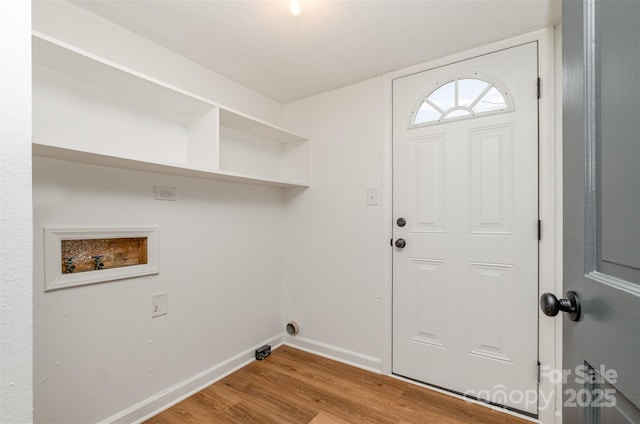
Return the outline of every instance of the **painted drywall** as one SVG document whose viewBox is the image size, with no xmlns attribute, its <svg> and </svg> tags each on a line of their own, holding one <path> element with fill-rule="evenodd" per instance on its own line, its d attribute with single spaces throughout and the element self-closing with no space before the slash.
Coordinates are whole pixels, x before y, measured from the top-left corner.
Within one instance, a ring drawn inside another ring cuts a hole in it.
<svg viewBox="0 0 640 424">
<path fill-rule="evenodd" d="M 178 385 L 282 332 L 282 191 L 276 188 L 200 180 L 86 165 L 35 157 L 33 178 L 35 263 L 34 288 L 34 328 L 35 342 L 34 363 L 35 421 L 44 423 L 97 422 L 107 419 L 174 386 Z M 159 225 L 160 273 L 156 275 L 45 292 L 43 269 L 43 226 L 65 226 Z M 168 292 L 168 315 L 151 318 L 152 293 Z M 177 188 L 177 201 L 154 201 L 153 192 L 155 185 Z"/>
<path fill-rule="evenodd" d="M 132 210 L 139 224 L 151 217 L 163 216 L 161 237 L 167 227 L 174 232 L 168 248 L 174 254 L 160 264 L 171 264 L 159 276 L 46 293 L 41 292 L 41 279 L 36 274 L 36 417 L 39 421 L 68 420 L 68 414 L 78 414 L 84 422 L 108 418 L 203 372 L 250 348 L 252 342 L 280 335 L 282 318 L 299 322 L 301 333 L 287 342 L 374 370 L 380 370 L 385 336 L 383 251 L 388 240 L 383 234 L 383 211 L 389 208 L 383 185 L 383 78 L 377 78 L 284 106 L 284 126 L 312 138 L 312 188 L 305 190 L 287 190 L 283 206 L 278 190 L 71 165 L 44 159 L 36 160 L 37 243 L 41 242 L 41 228 L 48 215 L 58 223 L 126 223 L 124 212 Z M 280 120 L 281 107 L 223 80 L 192 63 L 67 3 L 54 7 L 36 3 L 35 28 L 142 71 L 274 123 Z M 186 286 L 179 263 L 191 262 L 195 250 L 185 245 L 185 234 L 176 235 L 185 224 L 176 219 L 187 220 L 188 240 L 196 233 L 194 227 L 211 229 L 211 234 L 224 236 L 212 246 L 195 246 L 220 255 L 213 267 L 230 280 L 248 282 L 238 286 L 209 284 L 210 275 L 198 267 Z M 195 187 L 182 205 L 179 187 L 178 218 L 163 211 L 166 206 L 150 201 L 152 186 L 161 184 Z M 150 295 L 164 289 L 169 292 L 169 316 L 149 320 Z M 266 254 L 269 264 L 279 263 L 280 278 L 257 272 Z M 366 188 L 380 189 L 380 203 L 375 207 L 366 205 Z M 247 246 L 259 246 L 253 250 L 223 243 L 236 231 Z M 199 307 L 211 298 L 221 301 L 213 306 L 218 315 Z M 180 317 L 173 317 L 174 298 L 182 308 Z M 246 217 L 257 225 L 248 235 Z M 261 301 L 266 292 L 271 307 L 266 309 Z M 217 209 L 231 210 L 227 217 Z M 284 225 L 274 220 L 284 215 Z M 254 322 L 260 325 L 244 333 Z"/>
<path fill-rule="evenodd" d="M 292 130 L 304 133 L 312 140 L 311 188 L 304 191 L 289 191 L 286 196 L 284 311 L 285 319 L 297 321 L 301 330 L 298 336 L 290 338 L 287 342 L 373 369 L 380 369 L 382 326 L 382 272 L 383 232 L 382 213 L 385 201 L 382 197 L 383 99 L 382 81 L 380 77 L 320 95 L 285 105 L 285 125 Z M 367 187 L 379 189 L 380 199 L 378 206 L 367 206 Z"/>
<path fill-rule="evenodd" d="M 31 92 L 30 19 L 30 3 L 22 0 L 3 0 L 0 5 L 0 220 L 0 423 L 30 423 L 32 419 L 32 244 L 31 222 L 32 218 L 31 193 Z"/>
<path fill-rule="evenodd" d="M 34 390 L 36 422 L 133 422 L 172 402 L 251 359 L 251 350 L 264 341 L 279 340 L 282 330 L 282 239 L 283 196 L 282 189 L 190 179 L 69 163 L 50 159 L 34 158 L 34 210 Z M 74 5 L 56 0 L 33 3 L 33 29 L 106 59 L 275 124 L 281 124 L 283 106 Z M 160 275 L 44 292 L 43 226 L 50 225 L 138 225 L 155 224 L 160 226 Z M 165 290 L 168 295 L 168 315 L 151 319 L 151 295 Z M 155 185 L 177 187 L 177 202 L 152 200 Z"/>
<path fill-rule="evenodd" d="M 33 30 L 37 31 L 116 63 L 209 99 L 223 105 L 277 125 L 282 123 L 282 105 L 241 85 L 234 81 L 214 72 L 109 21 L 75 5 L 59 0 L 39 0 L 33 2 Z"/>
<path fill-rule="evenodd" d="M 290 104 L 285 105 L 285 124 L 291 128 L 309 135 L 312 139 L 312 187 L 306 192 L 288 197 L 287 209 L 285 259 L 285 318 L 298 321 L 302 330 L 299 336 L 287 338 L 287 342 L 385 373 L 391 372 L 390 254 L 387 249 L 390 237 L 390 197 L 385 198 L 390 180 L 391 136 L 384 124 L 390 122 L 391 79 L 534 40 L 541 44 L 541 74 L 543 81 L 541 113 L 542 176 L 541 183 L 545 190 L 541 214 L 546 230 L 541 246 L 545 252 L 544 271 L 551 277 L 541 282 L 541 291 L 555 291 L 557 275 L 561 275 L 561 258 L 555 255 L 557 243 L 556 236 L 561 238 L 560 204 L 556 204 L 561 188 L 561 161 L 551 153 L 561 148 L 553 133 L 556 114 L 553 107 L 558 92 L 554 92 L 552 30 L 542 30 L 487 46 L 395 72 L 384 76 L 381 88 L 374 89 L 372 79 L 370 90 L 365 90 L 367 82 Z M 363 191 L 365 176 L 379 175 L 383 182 L 379 222 L 364 230 L 358 225 L 351 227 L 358 209 L 363 224 L 367 217 L 363 209 L 351 203 L 351 197 L 358 197 L 354 182 L 359 180 Z M 541 326 L 541 357 L 547 365 L 556 368 L 561 339 L 545 326 Z M 378 290 L 377 279 L 366 281 L 358 276 L 365 268 L 381 269 L 382 291 Z M 368 309 L 367 299 L 379 293 L 382 298 L 382 311 L 380 319 Z M 382 364 L 378 369 L 375 365 L 377 335 L 373 335 L 378 324 L 381 332 Z M 361 247 L 366 243 L 375 243 L 380 252 L 351 251 L 351 246 Z M 554 422 L 554 410 L 540 411 L 543 422 Z M 347 263 L 338 256 L 342 253 L 350 256 L 351 263 Z M 361 293 L 351 293 L 349 287 L 359 285 Z M 375 156 L 379 150 L 383 150 L 382 164 Z M 376 172 L 369 174 L 369 167 L 377 167 Z M 351 150 L 351 143 L 356 143 L 357 150 Z M 380 231 L 383 235 L 381 240 L 375 240 Z M 344 158 L 349 158 L 348 166 L 343 165 Z M 367 132 L 374 127 L 374 134 Z"/>
</svg>

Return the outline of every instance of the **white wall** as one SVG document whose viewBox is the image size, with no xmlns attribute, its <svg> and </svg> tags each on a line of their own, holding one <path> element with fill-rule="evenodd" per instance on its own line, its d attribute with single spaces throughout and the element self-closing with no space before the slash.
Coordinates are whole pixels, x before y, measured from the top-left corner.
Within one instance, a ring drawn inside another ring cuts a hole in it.
<svg viewBox="0 0 640 424">
<path fill-rule="evenodd" d="M 69 163 L 35 157 L 33 177 L 34 227 L 34 389 L 36 422 L 58 423 L 111 421 L 134 422 L 252 359 L 252 349 L 266 342 L 279 343 L 282 331 L 282 220 L 284 207 L 282 189 L 174 177 Z M 33 3 L 33 29 L 113 61 L 275 124 L 281 124 L 283 106 L 67 2 L 50 1 Z M 47 292 L 43 291 L 43 225 L 114 225 L 119 224 L 160 224 L 160 275 Z M 161 291 L 168 291 L 168 316 L 151 319 L 151 294 Z M 177 186 L 178 202 L 153 201 L 153 186 Z"/>
<path fill-rule="evenodd" d="M 388 242 L 384 219 L 390 200 L 385 198 L 385 183 L 383 110 L 387 107 L 382 76 L 284 106 L 280 105 L 75 6 L 57 1 L 35 3 L 34 29 L 242 111 L 308 136 L 312 141 L 312 187 L 305 190 L 288 190 L 221 183 L 72 164 L 41 158 L 34 162 L 35 248 L 35 380 L 36 420 L 40 422 L 93 422 L 109 418 L 126 422 L 170 401 L 249 358 L 250 349 L 263 340 L 279 340 L 283 321 L 296 320 L 302 329 L 298 336 L 286 339 L 290 344 L 374 370 L 383 371 L 389 312 L 385 310 L 384 249 Z M 161 275 L 44 293 L 42 275 L 42 226 L 57 224 L 160 224 Z M 169 315 L 150 319 L 151 294 L 163 290 L 169 293 Z M 177 186 L 177 203 L 152 200 L 153 185 Z M 381 204 L 367 207 L 366 187 L 379 188 Z M 182 268 L 184 263 L 195 264 L 188 272 Z"/>
<path fill-rule="evenodd" d="M 0 423 L 29 423 L 32 419 L 32 296 L 31 169 L 31 81 L 30 30 L 30 2 L 22 0 L 3 0 L 0 5 L 0 236 Z"/>
<path fill-rule="evenodd" d="M 277 125 L 282 123 L 282 105 L 198 64 L 135 34 L 75 5 L 58 0 L 35 0 L 33 4 L 33 29 L 109 60 L 165 82 L 198 94 L 213 101 Z"/>
<path fill-rule="evenodd" d="M 289 343 L 373 369 L 380 370 L 382 339 L 382 217 L 383 205 L 367 206 L 366 187 L 377 187 L 382 194 L 383 104 L 382 76 L 347 87 L 285 105 L 285 127 L 308 136 L 312 141 L 312 186 L 309 190 L 288 193 L 286 200 L 285 237 L 285 319 L 297 321 L 301 329 L 299 336 L 287 339 Z"/>
<path fill-rule="evenodd" d="M 250 350 L 282 333 L 282 194 L 281 189 L 176 177 L 77 164 L 35 157 L 33 178 L 35 247 L 34 303 L 35 361 L 35 420 L 44 423 L 97 422 L 115 415 L 139 402 L 144 402 L 177 384 L 195 388 L 187 384 L 194 376 L 205 373 L 214 378 L 221 363 L 241 352 L 248 352 L 242 360 L 251 360 Z M 160 275 L 44 292 L 43 259 L 43 225 L 115 225 L 158 224 L 160 228 Z M 151 319 L 151 294 L 162 291 L 168 292 L 168 315 Z M 153 185 L 177 187 L 177 201 L 157 201 L 153 199 Z M 134 411 L 124 422 L 143 413 Z M 140 412 L 149 410 L 140 404 Z M 185 391 L 176 390 L 174 397 Z"/>
</svg>

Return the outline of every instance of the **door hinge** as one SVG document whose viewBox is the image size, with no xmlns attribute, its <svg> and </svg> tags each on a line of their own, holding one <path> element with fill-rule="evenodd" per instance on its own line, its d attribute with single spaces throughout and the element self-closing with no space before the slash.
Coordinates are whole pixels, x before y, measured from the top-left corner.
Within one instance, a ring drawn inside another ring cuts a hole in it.
<svg viewBox="0 0 640 424">
<path fill-rule="evenodd" d="M 541 241 L 542 235 L 542 224 L 541 220 L 538 220 L 538 241 Z"/>
<path fill-rule="evenodd" d="M 540 383 L 541 383 L 541 364 L 539 360 L 537 363 L 537 382 Z"/>
<path fill-rule="evenodd" d="M 393 247 L 393 238 L 391 238 L 390 241 L 390 246 Z"/>
<path fill-rule="evenodd" d="M 537 78 L 537 99 L 540 99 L 541 97 L 541 78 Z"/>
</svg>

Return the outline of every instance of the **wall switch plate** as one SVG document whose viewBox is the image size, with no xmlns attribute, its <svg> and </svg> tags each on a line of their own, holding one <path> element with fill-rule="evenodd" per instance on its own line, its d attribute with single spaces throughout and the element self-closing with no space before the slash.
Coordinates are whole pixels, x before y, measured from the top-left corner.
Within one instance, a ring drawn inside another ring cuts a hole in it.
<svg viewBox="0 0 640 424">
<path fill-rule="evenodd" d="M 370 206 L 375 206 L 379 204 L 379 192 L 378 188 L 372 187 L 368 188 L 367 189 L 367 205 Z"/>
<path fill-rule="evenodd" d="M 158 293 L 152 294 L 152 318 L 168 314 L 167 313 L 167 292 Z"/>
<path fill-rule="evenodd" d="M 154 186 L 154 199 L 159 200 L 176 201 L 176 187 L 168 187 Z"/>
</svg>

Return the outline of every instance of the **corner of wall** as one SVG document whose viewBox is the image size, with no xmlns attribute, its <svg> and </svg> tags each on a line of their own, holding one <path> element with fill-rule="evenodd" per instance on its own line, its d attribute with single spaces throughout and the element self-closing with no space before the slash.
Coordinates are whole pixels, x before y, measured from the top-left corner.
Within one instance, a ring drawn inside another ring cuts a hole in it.
<svg viewBox="0 0 640 424">
<path fill-rule="evenodd" d="M 32 360 L 32 277 L 33 255 L 32 251 L 31 158 L 31 99 L 30 2 L 22 0 L 3 0 L 0 4 L 0 49 L 2 56 L 0 63 L 0 137 L 0 354 L 0 423 L 33 422 Z"/>
<path fill-rule="evenodd" d="M 300 335 L 286 339 L 286 343 L 298 348 L 377 372 L 381 372 L 384 304 L 387 300 L 383 280 L 383 216 L 389 200 L 384 194 L 383 167 L 383 77 L 380 76 L 291 103 L 284 106 L 285 124 L 291 130 L 306 134 L 312 142 L 312 186 L 306 190 L 288 193 L 285 205 L 285 240 L 284 317 L 297 321 L 301 329 Z M 367 188 L 377 188 L 381 196 L 377 205 L 367 205 Z"/>
</svg>

